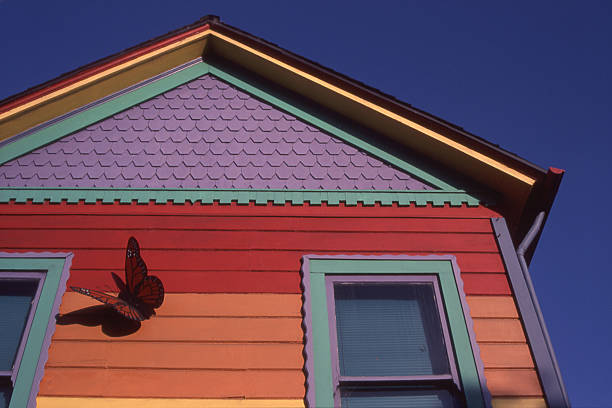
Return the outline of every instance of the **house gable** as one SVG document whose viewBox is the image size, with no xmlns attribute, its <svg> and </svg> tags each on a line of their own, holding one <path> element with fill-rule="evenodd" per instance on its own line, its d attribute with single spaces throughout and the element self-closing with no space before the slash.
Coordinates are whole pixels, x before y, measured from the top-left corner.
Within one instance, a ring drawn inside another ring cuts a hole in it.
<svg viewBox="0 0 612 408">
<path fill-rule="evenodd" d="M 478 199 L 367 140 L 338 127 L 321 115 L 302 109 L 290 98 L 256 85 L 213 65 L 196 60 L 181 70 L 173 70 L 160 77 L 76 111 L 46 126 L 21 135 L 0 147 L 5 163 L 0 167 L 1 201 L 96 201 L 183 201 L 220 202 L 237 201 L 312 203 L 328 202 L 400 204 L 478 205 Z"/>
<path fill-rule="evenodd" d="M 5 164 L 0 169 L 0 180 L 7 187 L 54 187 L 238 189 L 409 190 L 429 190 L 435 187 L 391 166 L 359 149 L 261 101 L 212 75 L 207 74 L 94 124 Z"/>
<path fill-rule="evenodd" d="M 462 270 L 455 290 L 466 295 L 463 313 L 474 318 L 473 336 L 483 349 L 473 348 L 473 361 L 484 366 L 483 396 L 490 387 L 494 405 L 545 404 L 547 367 L 531 356 L 531 330 L 524 331 L 521 321 L 534 321 L 515 297 L 517 284 L 508 282 L 509 266 L 493 217 L 509 216 L 516 231 L 530 211 L 549 208 L 559 177 L 550 177 L 545 171 L 441 121 L 378 92 L 213 20 L 211 26 L 200 24 L 69 74 L 54 83 L 0 104 L 0 128 L 9 129 L 0 145 L 0 199 L 6 231 L 0 251 L 64 250 L 76 253 L 70 285 L 109 290 L 109 272 L 121 271 L 125 238 L 134 234 L 142 241 L 150 271 L 163 280 L 168 298 L 158 317 L 147 322 L 129 339 L 114 339 L 96 326 L 68 324 L 59 328 L 40 394 L 39 405 L 64 407 L 68 399 L 81 406 L 117 402 L 164 406 L 172 402 L 229 406 L 238 394 L 247 406 L 300 406 L 312 383 L 304 383 L 302 316 L 298 305 L 308 303 L 299 280 L 300 259 L 307 254 L 396 255 L 453 254 Z M 78 313 L 92 301 L 70 291 L 64 299 L 62 314 Z M 500 203 L 493 211 L 481 196 L 483 190 L 499 193 Z M 98 360 L 89 359 L 101 340 L 109 345 Z M 265 298 L 271 309 L 252 307 Z M 135 380 L 136 387 L 124 388 L 126 378 Z M 455 173 L 469 181 L 454 181 Z M 130 356 L 119 363 L 115 356 Z"/>
</svg>

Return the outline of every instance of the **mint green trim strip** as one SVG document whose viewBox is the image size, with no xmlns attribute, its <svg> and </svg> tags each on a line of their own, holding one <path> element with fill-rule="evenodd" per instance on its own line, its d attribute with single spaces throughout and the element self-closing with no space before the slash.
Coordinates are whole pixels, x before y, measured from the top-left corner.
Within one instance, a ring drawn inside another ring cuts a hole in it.
<svg viewBox="0 0 612 408">
<path fill-rule="evenodd" d="M 320 128 L 333 135 L 376 156 L 381 159 L 441 189 L 449 191 L 459 191 L 458 189 L 406 162 L 350 134 L 280 99 L 275 96 L 260 89 L 212 65 L 208 64 L 210 73 L 228 82 L 237 87 L 270 103 L 315 126 Z"/>
<path fill-rule="evenodd" d="M 0 165 L 33 150 L 50 143 L 100 120 L 106 118 L 160 94 L 172 89 L 196 78 L 209 73 L 207 64 L 199 63 L 172 74 L 101 104 L 74 115 L 6 145 L 0 148 Z"/>
<path fill-rule="evenodd" d="M 460 297 L 451 260 L 363 259 L 309 259 L 309 265 L 311 284 L 313 339 L 316 396 L 317 406 L 333 406 L 333 395 L 331 373 L 331 358 L 325 288 L 319 281 L 324 282 L 325 275 L 338 274 L 434 274 L 438 276 L 449 325 L 459 372 L 467 403 L 470 408 L 485 406 L 473 351 L 471 345 Z M 324 376 L 327 382 L 319 381 L 319 376 Z"/>
<path fill-rule="evenodd" d="M 196 64 L 124 94 L 74 115 L 15 141 L 0 147 L 0 166 L 6 162 L 45 145 L 53 142 L 69 134 L 160 94 L 206 74 L 212 74 L 247 92 L 252 94 L 337 137 L 368 152 L 373 155 L 445 191 L 460 192 L 457 188 L 406 162 L 302 110 L 285 101 L 207 63 L 201 62 Z"/>
<path fill-rule="evenodd" d="M 431 190 L 421 191 L 327 190 L 199 190 L 173 189 L 100 189 L 90 188 L 86 189 L 46 188 L 14 188 L 6 187 L 0 189 L 0 203 L 7 203 L 12 200 L 22 204 L 30 200 L 35 203 L 42 203 L 46 201 L 57 203 L 64 201 L 75 203 L 82 201 L 89 203 L 100 201 L 107 203 L 121 202 L 128 203 L 135 201 L 141 204 L 146 204 L 150 202 L 165 203 L 171 201 L 175 203 L 196 202 L 211 204 L 216 200 L 225 205 L 235 201 L 239 204 L 246 204 L 252 201 L 263 206 L 272 200 L 276 204 L 283 204 L 287 202 L 297 205 L 308 203 L 318 205 L 325 202 L 329 205 L 337 205 L 341 202 L 353 207 L 359 202 L 368 205 L 380 204 L 389 205 L 396 203 L 401 206 L 415 205 L 420 206 L 428 205 L 441 206 L 448 204 L 452 206 L 479 206 L 479 200 L 463 192 Z"/>
<path fill-rule="evenodd" d="M 38 365 L 53 306 L 56 298 L 63 269 L 65 262 L 65 258 L 25 258 L 9 257 L 0 259 L 0 270 L 17 271 L 42 271 L 46 272 L 43 286 L 33 319 L 15 383 L 9 407 L 11 408 L 27 406 Z"/>
<path fill-rule="evenodd" d="M 314 335 L 311 337 L 313 342 L 313 349 L 315 357 L 314 361 L 316 400 L 316 407 L 334 407 L 334 402 L 332 386 L 333 382 L 330 349 L 330 337 L 328 321 L 328 314 L 324 274 L 314 275 L 311 274 L 311 279 L 310 283 L 311 291 L 312 319 L 312 328 Z M 318 358 L 325 356 L 325 350 L 330 358 Z"/>
</svg>

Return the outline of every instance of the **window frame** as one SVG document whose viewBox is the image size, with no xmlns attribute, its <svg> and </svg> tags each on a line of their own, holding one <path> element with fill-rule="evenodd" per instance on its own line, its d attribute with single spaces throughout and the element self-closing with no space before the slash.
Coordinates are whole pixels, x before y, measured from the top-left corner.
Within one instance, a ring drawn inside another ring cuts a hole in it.
<svg viewBox="0 0 612 408">
<path fill-rule="evenodd" d="M 55 327 L 55 317 L 58 313 L 62 297 L 66 289 L 66 284 L 73 255 L 69 253 L 12 253 L 0 252 L 0 279 L 38 279 L 38 284 L 36 294 L 32 304 L 10 376 L 13 389 L 9 407 L 36 407 L 36 399 L 45 364 L 48 356 L 48 350 Z M 2 372 L 2 377 L 8 377 L 8 372 Z"/>
<path fill-rule="evenodd" d="M 328 274 L 325 276 L 330 336 L 330 347 L 332 363 L 332 372 L 333 384 L 335 405 L 340 406 L 341 395 L 340 390 L 343 384 L 348 386 L 355 385 L 374 386 L 378 384 L 385 384 L 392 383 L 396 385 L 427 384 L 433 385 L 442 384 L 452 384 L 461 393 L 461 385 L 457 369 L 445 312 L 437 277 L 432 275 L 348 275 Z M 356 377 L 344 376 L 340 375 L 337 325 L 334 290 L 334 284 L 339 283 L 365 283 L 363 282 L 390 284 L 388 283 L 408 284 L 412 283 L 417 284 L 423 283 L 432 284 L 438 316 L 440 320 L 443 338 L 449 366 L 449 374 L 437 375 L 397 376 L 362 376 Z"/>
<path fill-rule="evenodd" d="M 45 274 L 40 272 L 17 272 L 0 270 L 0 282 L 8 280 L 27 280 L 36 281 L 36 290 L 26 319 L 26 323 L 16 353 L 12 369 L 7 371 L 0 371 L 0 377 L 10 377 L 11 384 L 14 386 L 21 362 L 29 334 L 32 323 L 38 304 L 45 278 Z"/>
<path fill-rule="evenodd" d="M 439 312 L 444 314 L 448 329 L 452 352 L 449 356 L 451 367 L 453 358 L 456 363 L 457 375 L 456 379 L 451 375 L 451 381 L 456 381 L 466 400 L 468 407 L 491 407 L 491 401 L 484 377 L 484 370 L 473 331 L 472 323 L 455 257 L 451 255 L 438 256 L 376 255 L 307 255 L 302 258 L 302 286 L 304 290 L 303 310 L 305 335 L 305 369 L 307 389 L 306 402 L 309 407 L 324 407 L 339 406 L 339 393 L 334 392 L 335 384 L 339 384 L 339 379 L 333 367 L 337 367 L 337 343 L 333 345 L 335 333 L 335 314 L 332 325 L 330 299 L 333 295 L 330 284 L 337 277 L 341 282 L 355 278 L 372 277 L 372 281 L 381 281 L 388 277 L 392 279 L 416 277 L 438 282 L 439 290 L 437 300 L 444 306 Z M 332 347 L 336 347 L 336 352 L 332 354 Z"/>
</svg>

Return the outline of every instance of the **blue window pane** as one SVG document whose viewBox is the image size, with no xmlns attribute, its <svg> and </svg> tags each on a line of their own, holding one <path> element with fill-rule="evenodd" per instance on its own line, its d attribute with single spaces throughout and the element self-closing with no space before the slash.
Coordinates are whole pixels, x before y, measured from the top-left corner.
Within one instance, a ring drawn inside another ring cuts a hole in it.
<svg viewBox="0 0 612 408">
<path fill-rule="evenodd" d="M 339 363 L 341 376 L 402 376 L 446 374 L 450 373 L 449 364 L 439 315 L 434 295 L 433 285 L 426 283 L 336 283 L 334 287 Z"/>
<path fill-rule="evenodd" d="M 36 291 L 38 282 L 33 280 L 4 279 L 0 281 L 0 325 L 0 371 L 11 371 L 12 369 L 29 313 Z"/>
<path fill-rule="evenodd" d="M 342 392 L 341 401 L 342 408 L 447 408 L 451 408 L 460 406 L 449 391 L 445 390 L 381 390 L 377 391 L 357 390 L 346 390 Z"/>
</svg>

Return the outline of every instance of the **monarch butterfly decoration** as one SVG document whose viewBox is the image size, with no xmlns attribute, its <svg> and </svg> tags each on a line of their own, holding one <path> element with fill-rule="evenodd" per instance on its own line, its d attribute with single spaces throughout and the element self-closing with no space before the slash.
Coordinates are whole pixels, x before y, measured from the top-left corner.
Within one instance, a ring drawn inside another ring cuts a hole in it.
<svg viewBox="0 0 612 408">
<path fill-rule="evenodd" d="M 125 269 L 125 284 L 117 274 L 110 272 L 113 278 L 120 291 L 118 296 L 114 296 L 100 291 L 77 287 L 70 287 L 74 291 L 89 296 L 103 303 L 110 305 L 116 312 L 129 319 L 137 321 L 141 321 L 149 318 L 156 313 L 154 309 L 159 308 L 163 302 L 164 298 L 164 288 L 160 279 L 155 276 L 149 276 L 146 265 L 140 254 L 140 249 L 137 241 L 134 237 L 130 237 L 126 248 Z"/>
</svg>

